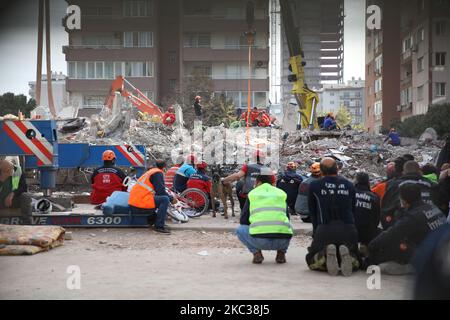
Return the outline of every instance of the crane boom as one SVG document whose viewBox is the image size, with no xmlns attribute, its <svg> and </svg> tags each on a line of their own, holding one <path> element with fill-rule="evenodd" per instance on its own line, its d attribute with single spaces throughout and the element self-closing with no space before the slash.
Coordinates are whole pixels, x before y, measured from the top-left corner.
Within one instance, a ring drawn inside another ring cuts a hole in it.
<svg viewBox="0 0 450 320">
<path fill-rule="evenodd" d="M 288 76 L 288 80 L 293 83 L 292 93 L 295 97 L 299 108 L 299 116 L 297 125 L 297 129 L 306 128 L 313 129 L 317 127 L 317 123 L 315 114 L 317 105 L 319 101 L 318 96 L 316 92 L 308 88 L 305 82 L 305 76 L 304 67 L 306 64 L 304 60 L 304 55 L 299 37 L 296 30 L 292 13 L 293 11 L 289 1 L 291 0 L 279 0 L 282 20 L 289 50 L 290 56 L 290 64 L 289 68 L 292 74 Z"/>
</svg>

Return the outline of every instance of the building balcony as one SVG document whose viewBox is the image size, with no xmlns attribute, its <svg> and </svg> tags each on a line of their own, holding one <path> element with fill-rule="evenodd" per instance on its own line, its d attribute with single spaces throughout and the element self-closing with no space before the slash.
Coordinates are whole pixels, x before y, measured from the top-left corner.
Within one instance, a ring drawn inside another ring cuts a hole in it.
<svg viewBox="0 0 450 320">
<path fill-rule="evenodd" d="M 69 77 L 66 81 L 66 91 L 71 92 L 95 92 L 104 91 L 106 96 L 111 88 L 111 86 L 113 79 L 69 79 Z M 156 92 L 156 81 L 154 77 L 128 77 L 135 87 L 142 91 L 151 91 Z"/>
<path fill-rule="evenodd" d="M 125 47 L 121 45 L 89 46 L 90 45 L 73 45 L 71 46 L 63 46 L 63 52 L 66 56 L 66 61 L 117 61 L 150 60 L 155 61 L 157 53 L 157 50 L 153 47 Z"/>
<path fill-rule="evenodd" d="M 184 61 L 248 61 L 248 46 L 239 46 L 235 47 L 223 48 L 211 47 L 184 47 L 182 57 Z M 258 61 L 263 61 L 267 62 L 269 59 L 269 49 L 266 47 L 255 47 L 252 51 L 252 58 L 255 62 Z"/>
<path fill-rule="evenodd" d="M 82 14 L 82 32 L 107 32 L 120 30 L 121 31 L 143 31 L 152 30 L 156 31 L 158 23 L 156 17 L 125 17 L 122 15 L 98 16 L 86 16 Z M 69 34 L 81 32 L 78 30 L 73 30 L 65 29 Z"/>
<path fill-rule="evenodd" d="M 223 76 L 218 76 L 210 77 L 213 87 L 213 91 L 247 91 L 248 79 L 244 78 L 233 78 L 230 76 L 226 77 L 225 75 Z M 259 78 L 253 77 L 251 80 L 251 91 L 269 91 L 269 78 Z M 188 81 L 192 76 L 185 76 L 183 81 Z"/>
<path fill-rule="evenodd" d="M 221 32 L 225 30 L 228 32 L 245 32 L 248 28 L 247 24 L 245 19 L 240 20 L 228 19 L 223 19 L 215 18 L 211 16 L 205 16 L 200 18 L 196 16 L 184 16 L 183 21 L 183 32 Z M 261 20 L 254 20 L 254 29 L 258 32 L 269 32 L 269 18 Z"/>
</svg>

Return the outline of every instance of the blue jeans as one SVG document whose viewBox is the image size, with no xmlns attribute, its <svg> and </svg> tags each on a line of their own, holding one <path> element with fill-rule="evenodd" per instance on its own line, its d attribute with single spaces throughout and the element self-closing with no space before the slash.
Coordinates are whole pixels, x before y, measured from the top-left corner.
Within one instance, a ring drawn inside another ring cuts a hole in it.
<svg viewBox="0 0 450 320">
<path fill-rule="evenodd" d="M 154 214 L 156 209 L 156 214 L 155 227 L 158 228 L 164 228 L 165 222 L 167 215 L 167 211 L 170 201 L 169 197 L 167 196 L 160 196 L 156 195 L 154 196 L 155 204 L 156 208 L 154 209 L 144 209 L 131 206 L 130 205 L 132 214 Z"/>
<path fill-rule="evenodd" d="M 260 238 L 251 236 L 249 232 L 249 225 L 241 225 L 236 229 L 236 234 L 239 240 L 248 248 L 251 253 L 254 253 L 261 250 L 271 250 L 282 251 L 286 253 L 290 242 L 291 238 Z"/>
</svg>

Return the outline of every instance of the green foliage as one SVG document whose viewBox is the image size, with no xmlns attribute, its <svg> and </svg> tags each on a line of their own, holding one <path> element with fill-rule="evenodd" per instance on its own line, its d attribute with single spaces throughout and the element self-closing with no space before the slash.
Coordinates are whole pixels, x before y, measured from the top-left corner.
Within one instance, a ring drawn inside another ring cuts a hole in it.
<svg viewBox="0 0 450 320">
<path fill-rule="evenodd" d="M 20 110 L 26 117 L 30 117 L 30 111 L 36 107 L 36 100 L 32 99 L 27 100 L 27 98 L 24 94 L 16 95 L 10 92 L 0 95 L 0 116 L 3 116 L 7 114 L 12 114 L 17 116 Z"/>
<path fill-rule="evenodd" d="M 427 114 L 414 116 L 406 119 L 402 122 L 393 123 L 392 126 L 396 128 L 400 135 L 406 137 L 417 138 L 424 132 L 426 128 L 434 128 L 440 137 L 444 137 L 450 130 L 450 120 L 449 116 L 450 108 L 450 104 L 431 105 L 428 110 Z"/>
<path fill-rule="evenodd" d="M 352 124 L 352 115 L 349 111 L 345 106 L 340 106 L 336 114 L 336 121 L 339 127 L 342 128 Z"/>
</svg>

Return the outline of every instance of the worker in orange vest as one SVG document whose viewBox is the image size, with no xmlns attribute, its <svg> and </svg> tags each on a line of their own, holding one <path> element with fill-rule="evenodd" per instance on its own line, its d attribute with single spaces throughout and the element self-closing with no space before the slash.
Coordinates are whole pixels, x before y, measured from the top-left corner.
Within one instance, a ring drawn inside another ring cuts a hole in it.
<svg viewBox="0 0 450 320">
<path fill-rule="evenodd" d="M 132 214 L 149 214 L 154 215 L 156 209 L 155 231 L 164 234 L 170 234 L 170 232 L 165 224 L 169 202 L 174 204 L 178 201 L 166 192 L 164 180 L 164 170 L 166 166 L 166 162 L 163 160 L 156 160 L 156 167 L 149 170 L 143 175 L 138 180 L 131 190 L 128 204 L 130 206 Z"/>
<path fill-rule="evenodd" d="M 168 109 L 169 110 L 165 112 L 163 116 L 163 124 L 167 126 L 171 126 L 175 123 L 176 119 L 174 108 L 173 106 L 169 106 Z"/>
</svg>

